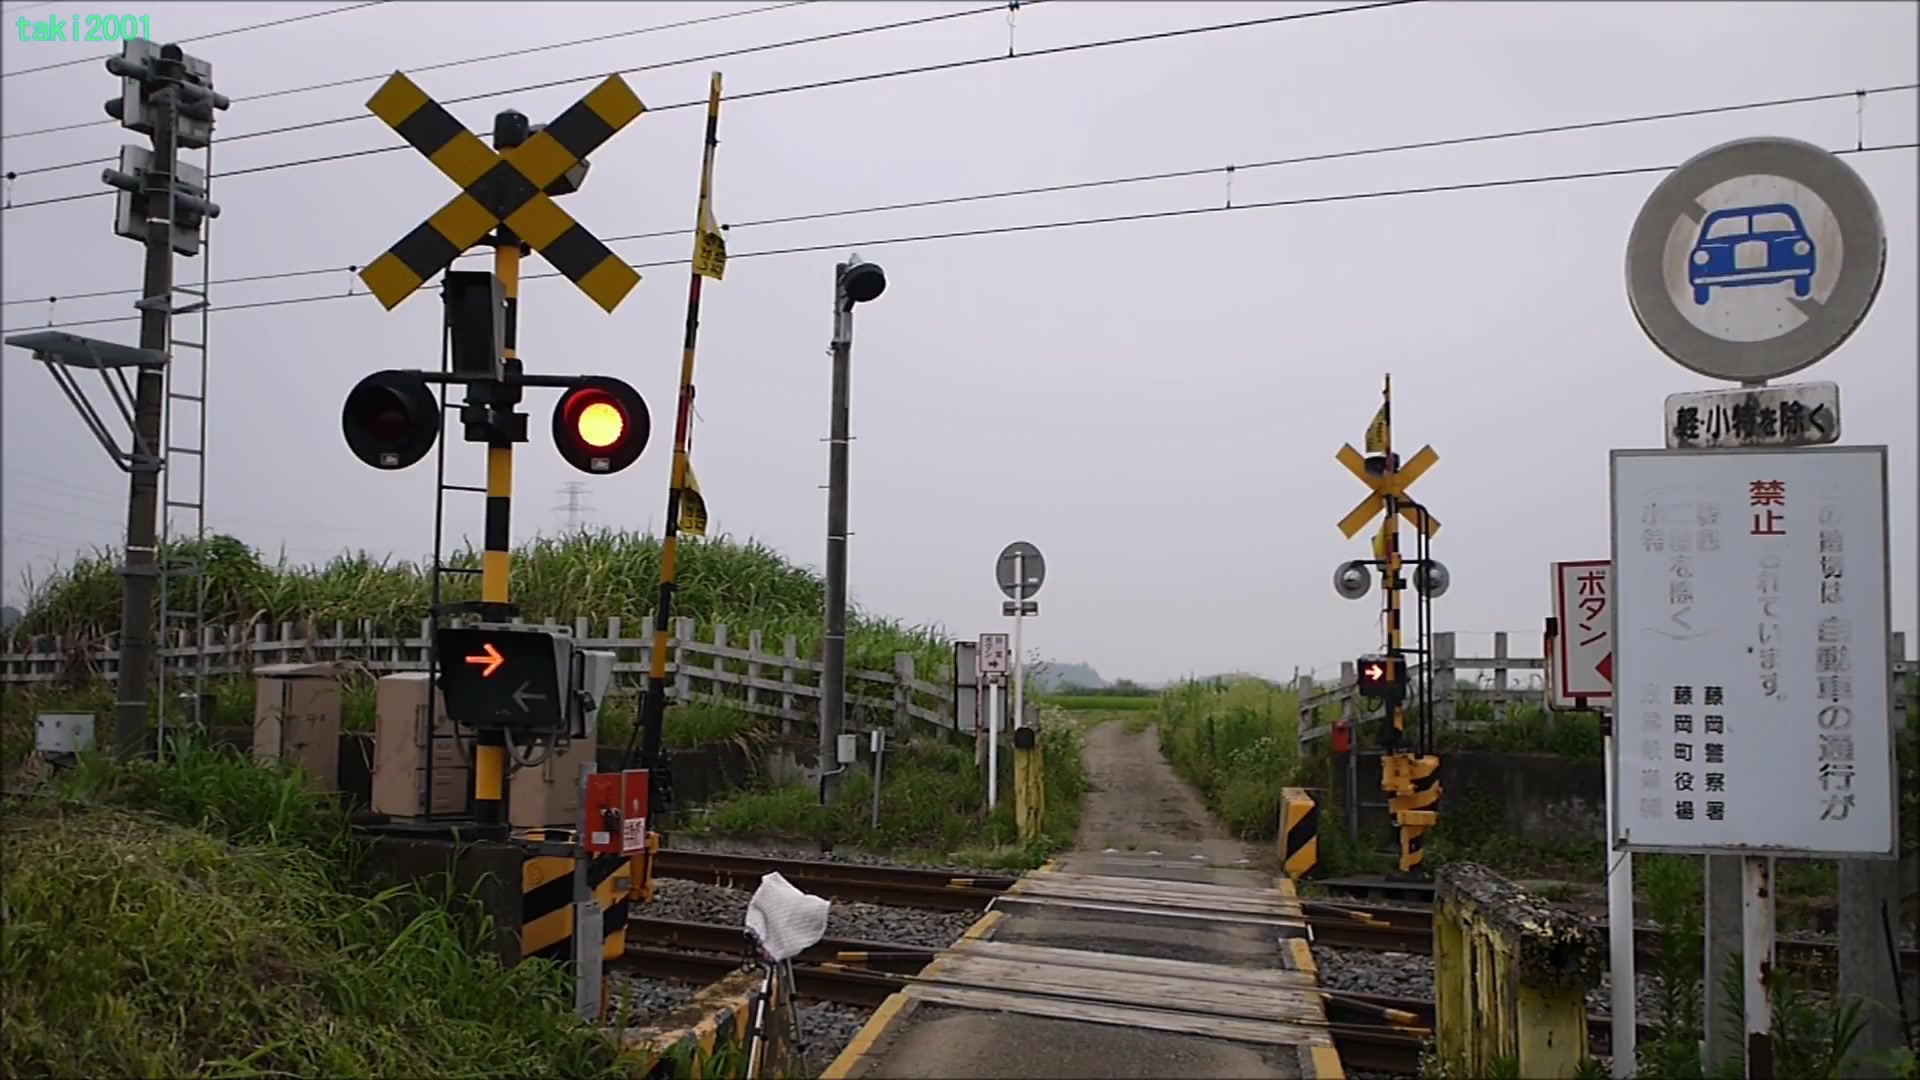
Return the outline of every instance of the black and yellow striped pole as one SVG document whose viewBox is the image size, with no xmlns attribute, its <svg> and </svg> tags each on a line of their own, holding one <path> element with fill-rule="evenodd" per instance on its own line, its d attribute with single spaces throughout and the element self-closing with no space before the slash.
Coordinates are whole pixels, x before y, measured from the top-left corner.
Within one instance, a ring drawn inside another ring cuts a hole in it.
<svg viewBox="0 0 1920 1080">
<path fill-rule="evenodd" d="M 1398 869 L 1404 873 L 1416 873 L 1424 857 L 1424 833 L 1437 823 L 1438 763 L 1424 734 L 1417 747 L 1409 745 L 1406 734 L 1405 688 L 1410 681 L 1403 637 L 1401 593 L 1405 586 L 1399 535 L 1399 517 L 1408 513 L 1424 531 L 1434 528 L 1424 511 L 1405 497 L 1405 486 L 1423 466 L 1417 461 L 1404 479 L 1392 447 L 1391 375 L 1384 378 L 1382 405 L 1367 435 L 1367 453 L 1380 455 L 1384 514 L 1375 552 L 1382 566 L 1387 658 L 1393 669 L 1393 680 L 1403 688 L 1387 701 L 1389 742 L 1382 759 L 1382 791 L 1388 795 L 1388 808 L 1399 850 Z M 1422 732 L 1431 731 L 1431 717 L 1422 716 Z"/>
<path fill-rule="evenodd" d="M 510 565 L 510 517 L 513 469 L 513 441 L 499 430 L 487 445 L 481 591 L 483 619 L 504 623 L 512 617 L 509 595 Z M 504 729 L 489 727 L 477 731 L 473 763 L 475 820 L 483 826 L 497 826 L 504 822 L 504 795 L 508 766 Z M 517 299 L 522 248 L 520 239 L 503 223 L 494 230 L 494 272 L 504 296 L 502 368 L 517 367 Z M 525 116 L 511 110 L 497 114 L 493 133 L 495 151 L 505 151 L 524 142 L 530 129 Z M 490 407 L 512 409 L 512 402 L 496 402 Z"/>
<path fill-rule="evenodd" d="M 1406 671 L 1402 650 L 1400 593 L 1402 585 L 1398 521 L 1400 513 L 1400 498 L 1390 492 L 1384 495 L 1385 508 L 1380 535 L 1387 654 L 1398 666 L 1400 674 Z M 1384 376 L 1382 404 L 1375 424 L 1379 439 L 1377 450 L 1373 440 L 1374 431 L 1369 431 L 1368 452 L 1382 455 L 1384 473 L 1390 477 L 1398 470 L 1392 449 L 1391 378 Z M 1404 750 L 1405 732 L 1404 697 L 1395 697 L 1388 705 L 1393 744 L 1386 749 L 1397 751 Z"/>
<path fill-rule="evenodd" d="M 649 659 L 649 675 L 640 721 L 634 733 L 641 740 L 639 764 L 650 771 L 650 813 L 656 817 L 671 810 L 670 780 L 661 748 L 665 704 L 667 643 L 674 595 L 678 540 L 689 473 L 688 450 L 694 393 L 693 376 L 703 278 L 723 279 L 726 257 L 723 236 L 714 225 L 711 209 L 712 172 L 715 157 L 722 79 L 716 71 L 711 76 L 680 377 L 675 417 L 673 452 L 666 515 L 662 534 L 658 586 Z M 630 738 L 628 764 L 632 765 L 633 749 Z M 704 505 L 698 519 L 704 522 Z"/>
</svg>

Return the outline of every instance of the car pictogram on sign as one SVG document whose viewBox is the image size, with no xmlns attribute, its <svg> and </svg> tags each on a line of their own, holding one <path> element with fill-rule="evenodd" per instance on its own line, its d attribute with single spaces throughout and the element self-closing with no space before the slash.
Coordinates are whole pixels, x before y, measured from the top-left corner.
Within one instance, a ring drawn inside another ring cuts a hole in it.
<svg viewBox="0 0 1920 1080">
<path fill-rule="evenodd" d="M 1811 293 L 1818 254 L 1798 211 L 1791 205 L 1782 203 L 1728 208 L 1714 211 L 1705 216 L 1689 257 L 1688 274 L 1696 306 L 1708 304 L 1713 289 L 1791 282 L 1795 297 L 1807 298 Z"/>
</svg>

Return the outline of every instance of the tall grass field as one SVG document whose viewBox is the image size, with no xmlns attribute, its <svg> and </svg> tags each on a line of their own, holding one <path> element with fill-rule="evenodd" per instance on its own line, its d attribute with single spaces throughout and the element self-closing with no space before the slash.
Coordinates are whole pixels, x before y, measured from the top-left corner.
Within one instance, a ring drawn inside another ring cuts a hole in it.
<svg viewBox="0 0 1920 1080">
<path fill-rule="evenodd" d="M 272 562 L 232 537 L 215 536 L 206 543 L 208 624 L 245 627 L 311 620 L 325 634 L 337 620 L 355 629 L 370 620 L 377 633 L 416 634 L 432 598 L 426 565 L 346 553 L 320 565 Z M 817 656 L 823 621 L 824 583 L 813 570 L 793 565 L 765 545 L 722 538 L 681 540 L 678 556 L 674 616 L 692 618 L 705 638 L 714 624 L 726 624 L 735 643 L 760 630 L 764 648 L 777 652 L 785 635 L 795 636 L 801 656 Z M 512 553 L 510 595 L 528 621 L 620 618 L 624 637 L 649 635 L 661 552 L 657 537 L 602 529 L 531 541 Z M 70 648 L 102 643 L 118 630 L 121 592 L 116 553 L 98 549 L 31 586 L 28 605 L 13 638 L 18 648 L 33 636 L 59 635 Z M 940 629 L 870 616 L 855 610 L 848 621 L 848 666 L 891 673 L 896 652 L 910 653 L 924 678 L 951 661 L 951 646 Z M 0 761 L 16 762 L 30 749 L 32 716 L 37 711 L 90 711 L 103 718 L 112 714 L 111 687 L 34 684 L 0 693 Z M 745 712 L 702 700 L 668 709 L 665 734 L 670 748 L 735 737 L 756 724 Z M 250 727 L 253 711 L 252 679 L 213 679 L 217 725 Z M 342 720 L 346 730 L 371 730 L 375 689 L 370 678 L 350 678 L 343 689 Z M 614 693 L 605 705 L 600 722 L 603 743 L 625 742 L 638 704 L 631 693 Z M 443 575 L 443 601 L 477 599 L 476 575 Z M 477 567 L 479 555 L 469 548 L 447 557 L 448 566 Z M 184 610 L 195 602 L 182 587 L 168 604 Z"/>
<path fill-rule="evenodd" d="M 1297 713 L 1295 693 L 1254 678 L 1238 678 L 1222 682 L 1191 682 L 1167 689 L 1158 697 L 1161 752 L 1180 775 L 1195 784 L 1224 825 L 1242 840 L 1269 839 L 1277 833 L 1280 794 L 1294 772 L 1298 755 L 1296 739 Z"/>
<path fill-rule="evenodd" d="M 320 565 L 271 561 L 233 537 L 209 537 L 204 552 L 182 547 L 178 555 L 202 558 L 207 568 L 207 621 L 216 626 L 311 620 L 324 629 L 339 621 L 353 628 L 368 620 L 379 630 L 413 634 L 427 614 L 431 596 L 430 565 L 347 552 Z M 660 541 L 651 535 L 617 530 L 582 531 L 555 538 L 538 538 L 513 550 L 510 566 L 510 597 L 528 621 L 621 618 L 625 635 L 648 634 L 658 583 Z M 754 629 L 776 644 L 794 634 L 804 656 L 814 650 L 822 633 L 824 582 L 813 570 L 792 564 L 765 544 L 718 537 L 679 541 L 674 615 L 690 617 L 703 629 L 722 622 L 741 640 Z M 119 630 L 121 591 L 117 552 L 96 549 L 30 586 L 29 599 L 15 636 L 60 635 L 72 646 L 101 641 Z M 951 661 L 950 644 L 938 627 L 912 626 L 854 610 L 848 621 L 849 666 L 891 672 L 896 651 L 912 652 L 922 672 Z M 477 574 L 442 575 L 443 602 L 479 599 Z M 444 556 L 447 566 L 478 568 L 479 552 L 467 548 Z M 186 611 L 196 602 L 183 583 L 167 606 Z"/>
</svg>

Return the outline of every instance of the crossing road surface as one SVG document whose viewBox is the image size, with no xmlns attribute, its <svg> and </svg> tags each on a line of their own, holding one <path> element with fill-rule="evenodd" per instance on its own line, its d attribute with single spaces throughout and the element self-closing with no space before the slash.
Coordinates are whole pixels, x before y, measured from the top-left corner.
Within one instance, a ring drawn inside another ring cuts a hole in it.
<svg viewBox="0 0 1920 1080">
<path fill-rule="evenodd" d="M 1336 1077 L 1343 1075 L 1326 1030 L 1299 905 L 1288 884 L 1275 882 L 1270 857 L 1230 839 L 1210 820 L 1197 793 L 1180 781 L 1161 757 L 1153 730 L 1131 733 L 1111 722 L 1087 733 L 1089 791 L 1075 850 L 1019 881 L 953 948 L 938 955 L 908 989 L 891 997 L 822 1077 L 913 1078 L 1113 1077 L 1265 1078 Z"/>
</svg>

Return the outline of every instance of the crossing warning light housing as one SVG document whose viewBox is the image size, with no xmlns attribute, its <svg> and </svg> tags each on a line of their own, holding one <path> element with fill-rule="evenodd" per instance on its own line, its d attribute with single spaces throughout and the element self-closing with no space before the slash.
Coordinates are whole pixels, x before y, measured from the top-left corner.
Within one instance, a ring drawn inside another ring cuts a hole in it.
<svg viewBox="0 0 1920 1080">
<path fill-rule="evenodd" d="M 606 476 L 624 469 L 638 460 L 650 437 L 650 414 L 644 401 L 630 385 L 616 378 L 590 375 L 577 380 L 567 388 L 554 408 L 552 424 L 554 441 L 564 460 L 576 470 Z"/>
<path fill-rule="evenodd" d="M 390 370 L 373 373 L 360 381 L 348 395 L 342 413 L 343 434 L 350 449 L 363 463 L 381 470 L 402 470 L 421 460 L 433 446 L 440 433 L 440 406 L 424 379 L 416 372 Z"/>
<path fill-rule="evenodd" d="M 1402 657 L 1386 655 L 1370 655 L 1360 657 L 1356 664 L 1357 688 L 1362 697 L 1390 703 L 1402 700 L 1405 684 L 1405 669 Z"/>
</svg>

